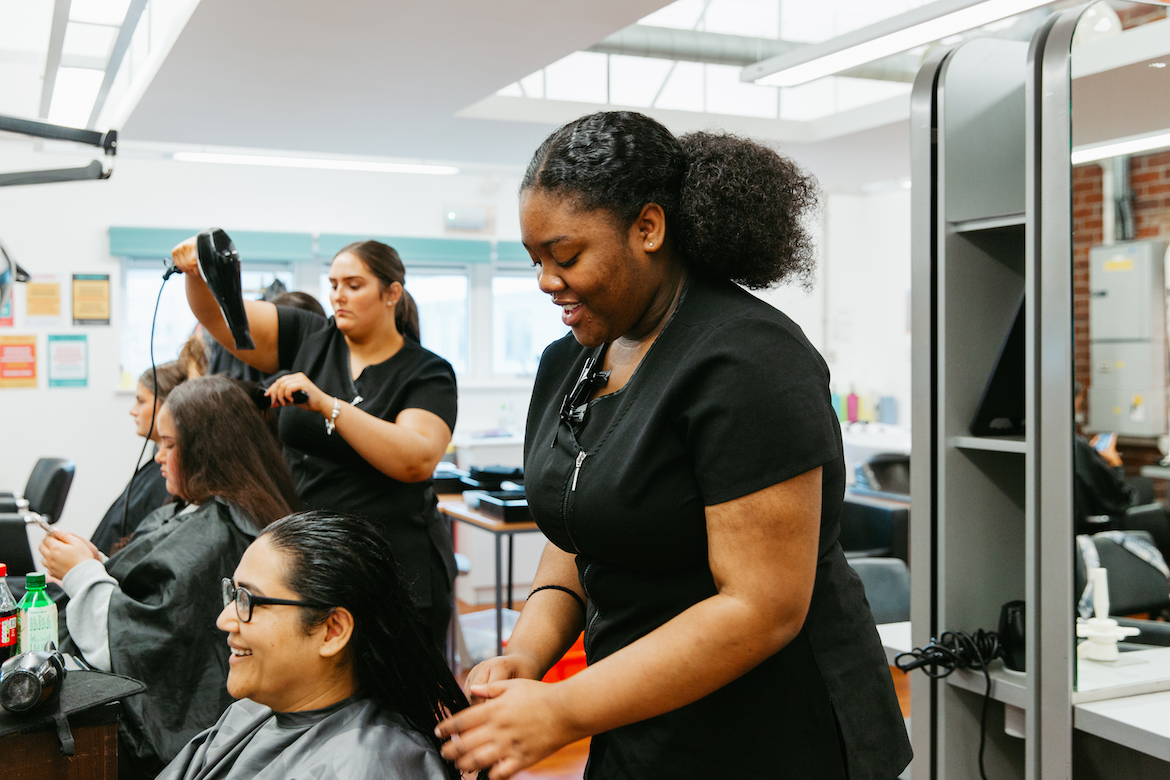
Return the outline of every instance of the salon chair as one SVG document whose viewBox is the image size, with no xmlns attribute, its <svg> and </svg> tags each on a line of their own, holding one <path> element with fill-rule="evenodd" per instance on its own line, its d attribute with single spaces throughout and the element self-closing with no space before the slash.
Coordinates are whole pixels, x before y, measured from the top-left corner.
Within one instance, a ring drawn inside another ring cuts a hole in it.
<svg viewBox="0 0 1170 780">
<path fill-rule="evenodd" d="M 849 559 L 848 562 L 861 579 L 874 621 L 879 624 L 908 621 L 910 617 L 910 576 L 906 564 L 898 558 L 863 557 Z"/>
<path fill-rule="evenodd" d="M 1149 534 L 1158 549 L 1166 560 L 1170 562 L 1170 522 L 1167 518 L 1165 509 L 1161 503 L 1154 502 L 1131 507 L 1127 511 L 1125 515 L 1120 521 L 1121 530 L 1143 531 Z"/>
<path fill-rule="evenodd" d="M 1143 646 L 1157 646 L 1170 647 L 1170 623 L 1160 621 L 1123 617 L 1123 615 L 1157 611 L 1170 603 L 1170 586 L 1157 570 L 1111 541 L 1101 537 L 1093 540 L 1102 564 L 1106 569 L 1110 593 L 1111 613 L 1120 626 L 1137 627 L 1142 633 L 1119 644 L 1122 650 L 1139 649 Z M 1079 600 L 1086 582 L 1083 560 L 1078 545 L 1075 556 L 1074 577 L 1074 598 Z M 1153 536 L 1143 531 L 1132 531 L 1134 536 L 1153 542 Z"/>
<path fill-rule="evenodd" d="M 1096 534 L 1091 537 L 1100 561 L 1100 566 L 1106 569 L 1109 588 L 1111 616 L 1122 616 L 1143 613 L 1157 613 L 1170 606 L 1170 584 L 1158 569 L 1138 557 L 1104 534 Z M 1079 545 L 1074 545 L 1075 554 L 1074 571 L 1074 598 L 1079 600 L 1084 590 L 1087 579 L 1084 562 Z M 1140 530 L 1123 532 L 1153 544 L 1155 539 L 1148 533 Z"/>
<path fill-rule="evenodd" d="M 59 458 L 41 458 L 36 462 L 24 489 L 23 499 L 27 502 L 27 510 L 41 514 L 49 523 L 55 523 L 60 517 L 74 477 L 75 465 L 72 460 Z M 24 506 L 13 494 L 0 494 L 0 561 L 6 562 L 10 576 L 23 575 L 34 569 L 33 557 L 25 529 Z"/>
<path fill-rule="evenodd" d="M 863 495 L 851 490 L 846 492 L 840 516 L 840 543 L 848 558 L 871 557 L 893 557 L 908 563 L 908 544 L 909 502 L 887 498 Z"/>
</svg>

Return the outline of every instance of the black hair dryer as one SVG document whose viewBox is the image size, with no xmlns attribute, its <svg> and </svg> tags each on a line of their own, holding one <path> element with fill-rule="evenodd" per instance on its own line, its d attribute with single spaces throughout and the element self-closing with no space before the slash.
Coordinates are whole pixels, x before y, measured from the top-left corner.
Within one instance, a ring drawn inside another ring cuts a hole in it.
<svg viewBox="0 0 1170 780">
<path fill-rule="evenodd" d="M 64 658 L 50 643 L 45 651 L 27 652 L 11 658 L 0 665 L 0 704 L 5 710 L 15 713 L 25 712 L 51 700 L 60 693 L 61 685 L 66 675 Z"/>
<path fill-rule="evenodd" d="M 195 239 L 200 273 L 216 300 L 234 339 L 236 350 L 256 349 L 250 333 L 243 300 L 239 253 L 227 233 L 218 227 L 201 231 Z"/>
</svg>

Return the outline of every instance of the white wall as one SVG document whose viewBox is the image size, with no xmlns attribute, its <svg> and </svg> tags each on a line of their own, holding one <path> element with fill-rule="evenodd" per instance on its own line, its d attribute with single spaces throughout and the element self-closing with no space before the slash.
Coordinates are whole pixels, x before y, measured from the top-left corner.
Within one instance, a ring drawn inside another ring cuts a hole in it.
<svg viewBox="0 0 1170 780">
<path fill-rule="evenodd" d="M 910 426 L 910 364 L 909 300 L 910 288 L 910 190 L 898 189 L 872 195 L 830 194 L 827 199 L 823 252 L 828 259 L 825 264 L 826 346 L 823 352 L 830 367 L 836 391 L 845 395 L 854 387 L 858 393 L 893 396 L 896 400 L 899 425 Z"/>
<path fill-rule="evenodd" d="M 443 206 L 449 204 L 483 204 L 495 206 L 499 239 L 518 239 L 516 176 L 465 174 L 450 176 L 396 175 L 355 172 L 313 171 L 186 163 L 118 157 L 113 178 L 103 181 L 0 188 L 0 235 L 15 259 L 32 274 L 55 274 L 62 283 L 64 316 L 57 327 L 30 323 L 23 319 L 23 297 L 18 291 L 15 328 L 0 328 L 0 335 L 35 333 L 38 337 L 38 389 L 0 389 L 4 446 L 0 448 L 0 489 L 20 490 L 38 456 L 69 456 L 77 462 L 76 477 L 61 521 L 63 528 L 88 536 L 128 479 L 141 446 L 128 415 L 131 397 L 119 392 L 118 331 L 121 309 L 120 262 L 108 254 L 109 225 L 157 227 L 216 226 L 249 230 L 428 236 L 443 236 Z M 88 388 L 47 388 L 45 354 L 48 333 L 85 333 L 89 338 L 90 368 Z M 460 424 L 471 430 L 496 426 L 501 404 L 511 404 L 521 422 L 526 412 L 528 392 L 523 382 L 501 385 L 471 384 L 461 390 Z M 113 321 L 111 327 L 73 327 L 70 323 L 69 277 L 74 273 L 102 273 L 111 275 Z M 0 171 L 82 165 L 85 159 L 34 154 L 23 144 L 0 142 Z"/>
</svg>

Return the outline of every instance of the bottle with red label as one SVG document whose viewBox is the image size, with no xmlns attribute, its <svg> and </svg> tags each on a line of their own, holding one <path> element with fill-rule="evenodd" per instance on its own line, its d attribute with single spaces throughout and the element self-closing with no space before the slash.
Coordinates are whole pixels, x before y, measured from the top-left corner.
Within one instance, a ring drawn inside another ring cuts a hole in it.
<svg viewBox="0 0 1170 780">
<path fill-rule="evenodd" d="M 18 620 L 19 608 L 6 582 L 7 568 L 5 564 L 0 563 L 0 662 L 19 654 L 18 631 Z"/>
</svg>

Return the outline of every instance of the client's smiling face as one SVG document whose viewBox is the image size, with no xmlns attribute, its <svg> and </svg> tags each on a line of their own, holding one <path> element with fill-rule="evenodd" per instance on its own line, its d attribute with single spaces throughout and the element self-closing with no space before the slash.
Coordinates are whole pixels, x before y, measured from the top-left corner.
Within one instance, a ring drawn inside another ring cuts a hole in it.
<svg viewBox="0 0 1170 780">
<path fill-rule="evenodd" d="M 321 665 L 332 666 L 321 656 L 321 629 L 306 633 L 302 625 L 302 607 L 286 605 L 254 605 L 250 622 L 241 621 L 234 601 L 223 609 L 216 624 L 219 629 L 228 632 L 229 660 L 228 692 L 235 698 L 248 698 L 278 712 L 299 711 L 320 694 L 320 684 L 328 672 L 321 673 Z M 263 535 L 249 546 L 235 571 L 234 585 L 248 590 L 254 596 L 298 601 L 304 598 L 286 586 L 284 575 L 284 554 L 272 547 Z"/>
</svg>

